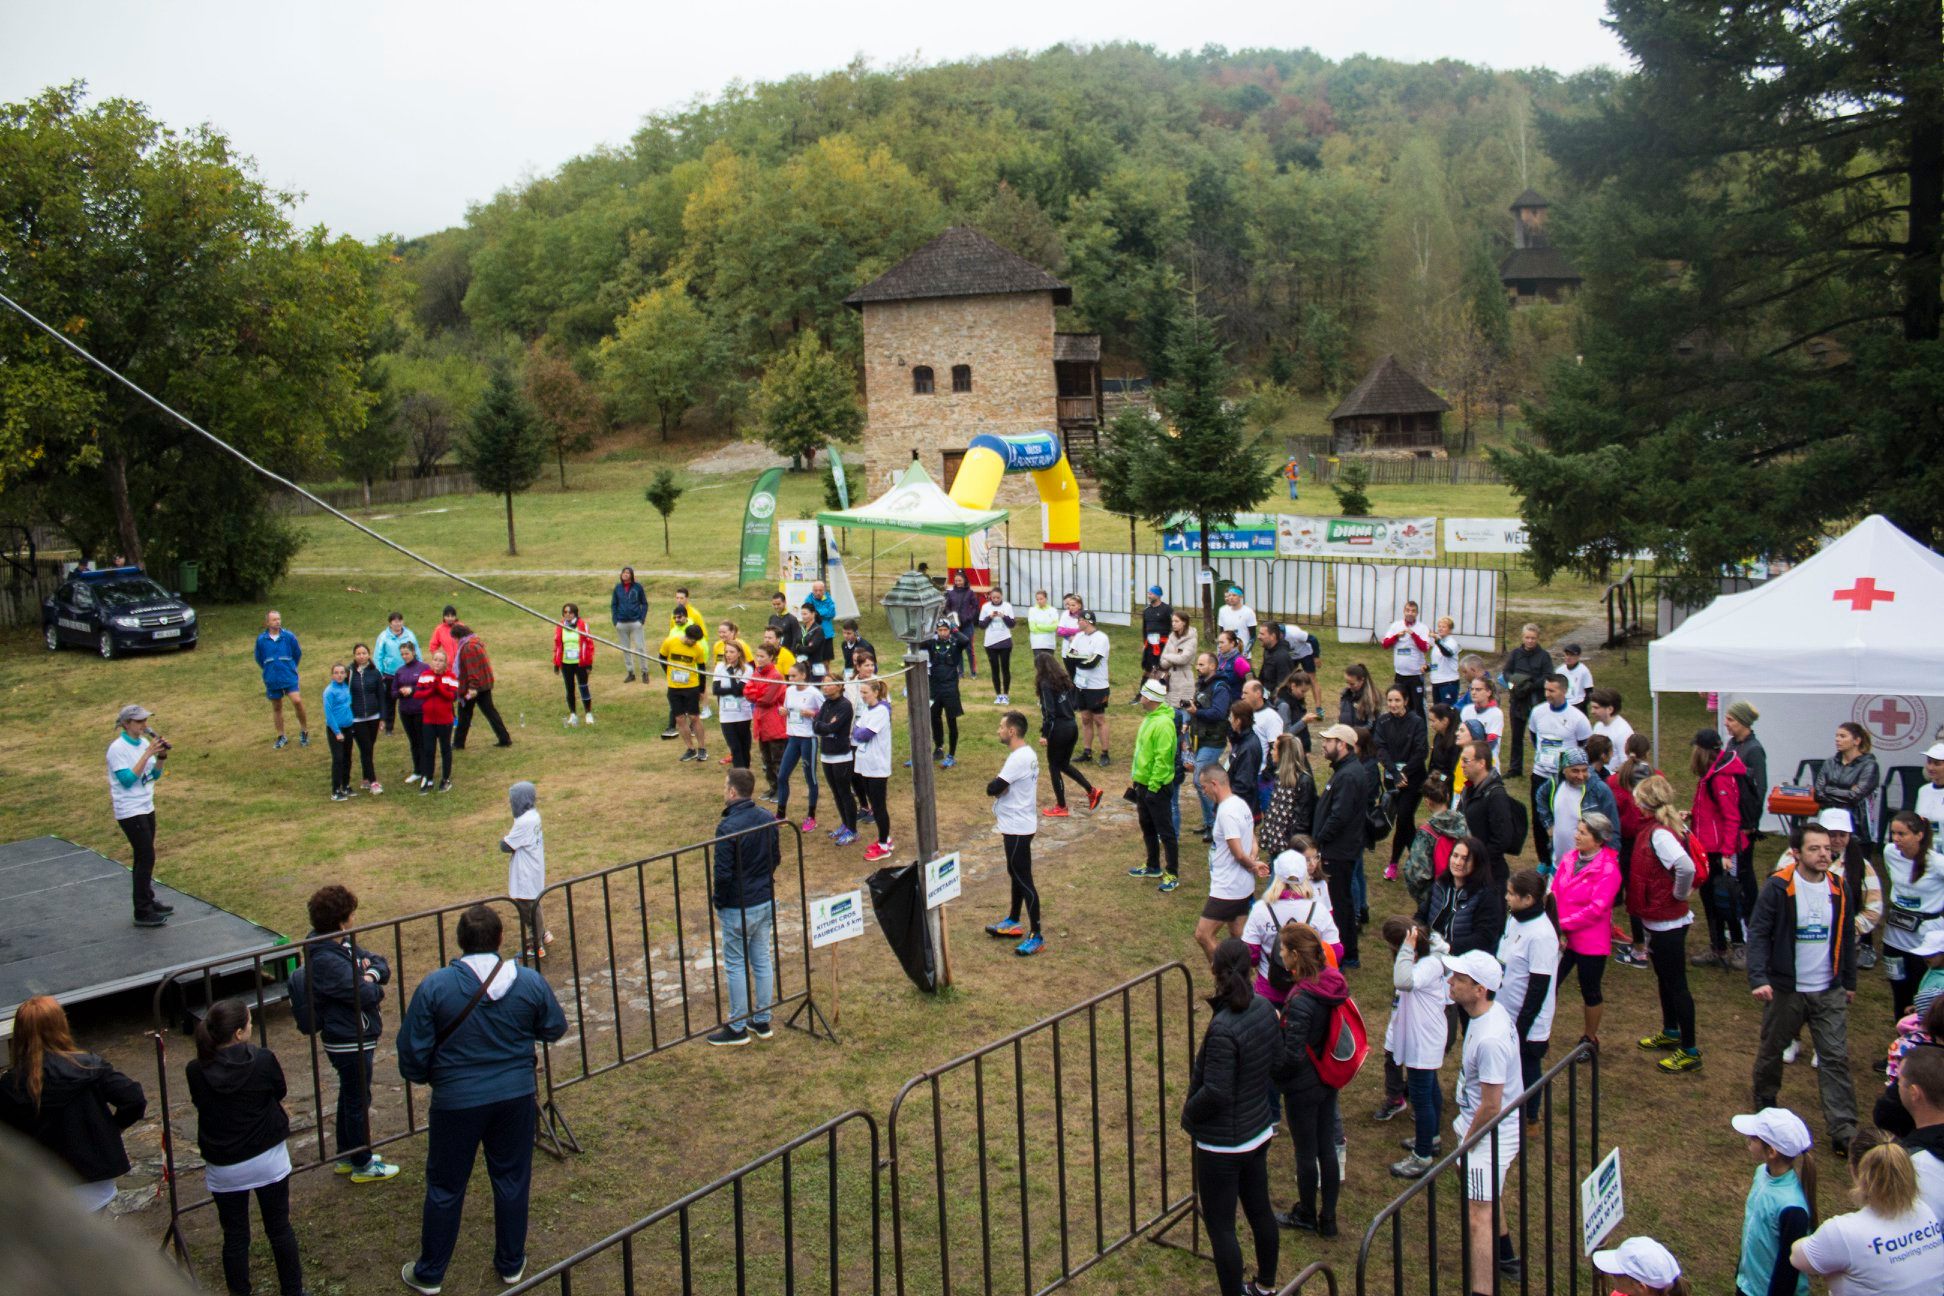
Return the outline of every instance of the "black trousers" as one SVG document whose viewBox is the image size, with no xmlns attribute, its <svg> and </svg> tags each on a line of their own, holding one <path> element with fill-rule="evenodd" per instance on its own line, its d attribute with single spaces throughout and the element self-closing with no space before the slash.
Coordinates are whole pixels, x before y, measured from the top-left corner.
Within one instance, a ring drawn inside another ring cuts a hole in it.
<svg viewBox="0 0 1944 1296">
<path fill-rule="evenodd" d="M 407 713 L 401 709 L 398 714 L 398 719 L 404 728 L 413 772 L 422 776 L 427 776 L 428 772 L 425 759 L 424 742 L 424 726 L 421 715 Z"/>
<path fill-rule="evenodd" d="M 1416 675 L 1394 675 L 1391 686 L 1402 690 L 1407 700 L 1407 708 L 1421 716 L 1425 715 L 1425 695 L 1426 691 L 1425 678 L 1422 674 Z"/>
<path fill-rule="evenodd" d="M 463 751 L 475 712 L 483 714 L 493 731 L 499 744 L 505 746 L 511 743 L 510 735 L 494 703 L 491 689 L 478 691 L 477 696 L 465 702 L 458 714 L 456 731 L 453 741 L 454 748 Z"/>
<path fill-rule="evenodd" d="M 1002 834 L 1008 876 L 1011 883 L 1009 918 L 1019 919 L 1023 903 L 1029 922 L 1030 931 L 1035 935 L 1041 932 L 1041 908 L 1040 895 L 1034 882 L 1032 852 L 1033 836 L 1029 834 Z"/>
<path fill-rule="evenodd" d="M 574 715 L 577 689 L 582 709 L 591 715 L 591 693 L 589 685 L 590 668 L 586 665 L 573 665 L 563 664 L 560 671 L 565 690 L 568 715 Z"/>
<path fill-rule="evenodd" d="M 433 780 L 435 763 L 442 758 L 441 778 L 449 780 L 451 775 L 453 743 L 453 726 L 449 724 L 435 724 L 421 721 L 423 736 L 422 759 L 422 777 L 427 783 Z"/>
<path fill-rule="evenodd" d="M 1065 720 L 1055 724 L 1047 737 L 1048 764 L 1057 805 L 1066 806 L 1065 781 L 1070 778 L 1091 795 L 1094 786 L 1073 764 L 1072 758 L 1079 738 L 1078 726 L 1073 720 Z"/>
<path fill-rule="evenodd" d="M 1335 1152 L 1335 1128 L 1337 1117 L 1337 1094 L 1328 1090 L 1328 1097 L 1324 1101 L 1300 1104 L 1285 1097 L 1285 1110 L 1292 1130 L 1297 1164 L 1299 1202 L 1303 1209 L 1323 1217 L 1334 1218 L 1340 1189 L 1340 1172 Z M 1320 1205 L 1318 1198 L 1319 1181 L 1321 1189 Z"/>
<path fill-rule="evenodd" d="M 934 699 L 930 710 L 934 752 L 945 751 L 955 756 L 958 739 L 958 716 L 955 698 L 951 707 L 944 702 Z"/>
<path fill-rule="evenodd" d="M 763 739 L 759 741 L 760 751 L 767 787 L 767 794 L 773 799 L 777 793 L 778 778 L 783 752 L 787 744 L 787 738 Z"/>
<path fill-rule="evenodd" d="M 137 919 L 152 914 L 156 901 L 152 880 L 155 864 L 154 843 L 156 831 L 156 814 L 152 812 L 119 819 L 117 823 L 130 843 L 133 859 L 132 882 L 133 911 Z"/>
<path fill-rule="evenodd" d="M 1135 784 L 1138 801 L 1138 818 L 1144 841 L 1148 869 L 1160 868 L 1170 876 L 1179 876 L 1179 848 L 1174 816 L 1178 792 L 1173 784 L 1157 791 Z"/>
<path fill-rule="evenodd" d="M 395 675 L 381 675 L 381 682 L 383 686 L 382 709 L 383 731 L 387 734 L 393 733 L 395 719 L 398 709 L 399 701 L 392 690 Z"/>
<path fill-rule="evenodd" d="M 884 777 L 858 775 L 858 779 L 873 815 L 878 844 L 883 844 L 891 839 L 887 792 L 888 779 Z"/>
<path fill-rule="evenodd" d="M 1421 788 L 1410 785 L 1399 792 L 1395 801 L 1395 828 L 1390 846 L 1389 863 L 1394 866 L 1403 858 L 1415 836 L 1417 826 L 1415 816 L 1421 797 Z"/>
<path fill-rule="evenodd" d="M 1248 1219 L 1254 1243 L 1258 1283 L 1272 1289 L 1279 1257 L 1279 1233 L 1269 1195 L 1267 1159 L 1267 1142 L 1247 1153 L 1214 1153 L 1197 1148 L 1194 1153 L 1196 1180 L 1203 1220 L 1208 1226 L 1219 1291 L 1225 1296 L 1240 1296 L 1244 1291 L 1244 1264 L 1236 1230 L 1237 1204 Z"/>
<path fill-rule="evenodd" d="M 1650 963 L 1657 980 L 1664 1028 L 1680 1037 L 1682 1048 L 1695 1047 L 1695 1005 L 1687 980 L 1686 942 L 1689 925 L 1667 931 L 1647 931 L 1647 940 Z"/>
<path fill-rule="evenodd" d="M 338 1097 L 335 1118 L 335 1133 L 338 1159 L 361 1168 L 372 1159 L 373 1154 L 369 1146 L 369 1111 L 375 1048 L 353 1051 L 326 1051 L 326 1055 L 338 1078 Z"/>
<path fill-rule="evenodd" d="M 1501 747 L 1502 776 L 1507 778 L 1520 776 L 1524 770 L 1525 739 L 1532 707 L 1530 702 L 1515 702 L 1510 708 L 1510 730 L 1505 736 L 1510 745 Z"/>
<path fill-rule="evenodd" d="M 1012 676 L 1011 667 L 1012 645 L 1009 641 L 1001 645 L 988 646 L 985 651 L 994 688 L 995 695 L 1009 694 Z"/>
<path fill-rule="evenodd" d="M 265 1232 L 275 1262 L 281 1296 L 301 1296 L 303 1285 L 298 1241 L 289 1220 L 289 1176 L 254 1190 Z M 249 1191 L 212 1193 L 222 1233 L 222 1261 L 226 1286 L 236 1296 L 247 1296 L 252 1290 L 249 1261 L 250 1242 Z"/>
<path fill-rule="evenodd" d="M 1528 1095 L 1524 1102 L 1523 1118 L 1527 1123 L 1535 1122 L 1539 1118 L 1542 1096 L 1532 1088 L 1544 1069 L 1544 1058 L 1549 1049 L 1550 1039 L 1542 1041 L 1522 1040 L 1520 1046 L 1522 1085 Z"/>
<path fill-rule="evenodd" d="M 854 832 L 857 826 L 857 805 L 853 790 L 853 770 L 851 760 L 822 764 L 822 773 L 838 808 L 841 823 L 844 828 Z"/>
<path fill-rule="evenodd" d="M 376 717 L 354 721 L 353 736 L 360 760 L 362 780 L 366 783 L 378 782 L 374 761 L 375 744 L 382 721 Z"/>
<path fill-rule="evenodd" d="M 1325 867 L 1333 911 L 1338 917 L 1339 936 L 1344 948 L 1343 956 L 1346 961 L 1359 959 L 1359 937 L 1356 907 L 1352 897 L 1352 876 L 1356 861 L 1346 860 L 1325 860 Z"/>
<path fill-rule="evenodd" d="M 752 721 L 740 721 L 724 721 L 721 727 L 724 740 L 730 755 L 732 768 L 750 769 Z"/>
<path fill-rule="evenodd" d="M 353 733 L 349 731 L 334 731 L 327 728 L 327 737 L 331 759 L 331 786 L 333 794 L 346 789 L 350 786 Z"/>
</svg>

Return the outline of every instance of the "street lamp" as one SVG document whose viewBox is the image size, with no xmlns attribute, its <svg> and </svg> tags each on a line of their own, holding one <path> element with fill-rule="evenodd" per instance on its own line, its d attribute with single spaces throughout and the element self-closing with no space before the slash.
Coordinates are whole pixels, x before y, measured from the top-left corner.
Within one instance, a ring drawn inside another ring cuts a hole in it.
<svg viewBox="0 0 1944 1296">
<path fill-rule="evenodd" d="M 907 646 L 904 657 L 914 801 L 914 820 L 920 865 L 931 861 L 938 853 L 934 768 L 929 755 L 932 745 L 927 656 L 920 646 L 933 636 L 945 603 L 944 596 L 925 575 L 909 569 L 898 577 L 882 601 L 893 634 Z M 928 913 L 933 945 L 942 952 L 943 932 L 937 909 Z M 950 984 L 949 966 L 941 959 L 941 984 Z"/>
</svg>

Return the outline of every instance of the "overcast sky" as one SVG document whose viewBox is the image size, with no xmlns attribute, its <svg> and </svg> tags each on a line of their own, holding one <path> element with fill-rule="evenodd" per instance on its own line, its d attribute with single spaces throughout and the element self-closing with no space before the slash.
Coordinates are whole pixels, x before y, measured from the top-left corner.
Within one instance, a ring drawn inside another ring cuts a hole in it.
<svg viewBox="0 0 1944 1296">
<path fill-rule="evenodd" d="M 828 0 L 824 3 L 649 2 L 342 0 L 326 5 L 288 0 L 66 0 L 34 5 L 12 0 L 0 22 L 0 101 L 20 100 L 51 84 L 85 78 L 95 95 L 138 98 L 170 125 L 211 122 L 257 162 L 266 182 L 305 194 L 297 219 L 364 236 L 425 233 L 463 220 L 467 205 L 602 144 L 624 144 L 645 114 L 718 92 L 730 80 L 759 81 L 842 68 L 857 54 L 877 65 L 912 59 L 932 63 L 1074 41 L 1131 40 L 1165 50 L 1307 46 L 1333 58 L 1368 53 L 1411 61 L 1448 57 L 1504 68 L 1543 65 L 1565 72 L 1624 62 L 1597 0 L 1210 0 L 1197 3 L 995 0 L 950 5 Z"/>
</svg>

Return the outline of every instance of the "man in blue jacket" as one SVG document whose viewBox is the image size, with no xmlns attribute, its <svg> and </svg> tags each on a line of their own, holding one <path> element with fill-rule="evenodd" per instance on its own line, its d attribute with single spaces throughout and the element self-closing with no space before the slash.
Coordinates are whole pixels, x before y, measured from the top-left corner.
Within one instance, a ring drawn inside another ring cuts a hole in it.
<svg viewBox="0 0 1944 1296">
<path fill-rule="evenodd" d="M 836 614 L 836 605 L 834 599 L 828 592 L 825 582 L 820 579 L 812 583 L 810 594 L 803 601 L 813 608 L 818 618 L 820 627 L 826 639 L 834 640 L 836 636 L 835 618 Z"/>
<path fill-rule="evenodd" d="M 644 635 L 644 628 L 649 606 L 645 591 L 636 581 L 633 567 L 623 567 L 611 594 L 610 614 L 622 650 L 626 676 L 623 682 L 636 682 L 638 669 L 640 678 L 645 683 L 648 674 L 647 653 Z"/>
<path fill-rule="evenodd" d="M 300 728 L 299 746 L 308 746 L 307 717 L 300 691 L 299 666 L 302 654 L 301 646 L 293 632 L 284 631 L 280 613 L 273 609 L 266 613 L 265 628 L 257 638 L 254 651 L 255 660 L 260 669 L 266 695 L 272 706 L 276 734 L 274 748 L 281 749 L 287 745 L 283 708 L 285 697 L 289 698 L 295 710 Z"/>
<path fill-rule="evenodd" d="M 408 1081 L 432 1086 L 420 1257 L 403 1265 L 401 1277 L 407 1287 L 426 1296 L 438 1294 L 457 1239 L 466 1188 L 479 1150 L 483 1145 L 494 1197 L 495 1270 L 508 1285 L 524 1277 L 531 1168 L 537 1114 L 535 1049 L 539 1043 L 561 1040 L 568 1028 L 564 1013 L 548 984 L 537 972 L 499 956 L 503 921 L 491 908 L 477 904 L 460 915 L 456 934 L 462 957 L 425 978 L 414 993 L 397 1041 L 399 1073 Z"/>
<path fill-rule="evenodd" d="M 706 1039 L 713 1046 L 739 1046 L 748 1043 L 752 1034 L 758 1039 L 771 1039 L 770 1008 L 773 997 L 772 937 L 774 918 L 773 875 L 779 858 L 775 814 L 753 802 L 754 776 L 751 770 L 741 768 L 729 770 L 725 787 L 725 806 L 713 846 L 712 901 L 720 922 L 723 973 L 728 982 L 730 1019 Z"/>
</svg>

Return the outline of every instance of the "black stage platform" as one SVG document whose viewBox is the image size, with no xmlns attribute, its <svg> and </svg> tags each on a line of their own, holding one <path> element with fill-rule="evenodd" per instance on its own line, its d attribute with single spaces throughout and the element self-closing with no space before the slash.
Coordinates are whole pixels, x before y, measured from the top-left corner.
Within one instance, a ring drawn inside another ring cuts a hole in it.
<svg viewBox="0 0 1944 1296">
<path fill-rule="evenodd" d="M 48 836 L 0 845 L 0 1022 L 10 1024 L 19 1003 L 37 994 L 51 994 L 67 1005 L 156 984 L 168 969 L 257 949 L 283 940 L 279 934 L 187 894 L 156 884 L 157 896 L 176 909 L 164 928 L 136 928 L 131 921 L 130 871 L 124 865 L 64 839 Z"/>
</svg>

